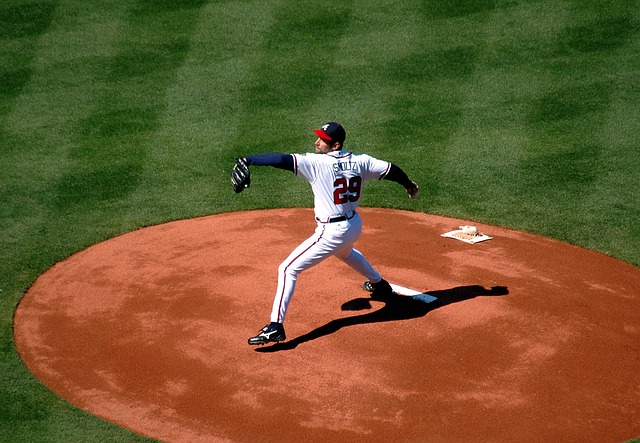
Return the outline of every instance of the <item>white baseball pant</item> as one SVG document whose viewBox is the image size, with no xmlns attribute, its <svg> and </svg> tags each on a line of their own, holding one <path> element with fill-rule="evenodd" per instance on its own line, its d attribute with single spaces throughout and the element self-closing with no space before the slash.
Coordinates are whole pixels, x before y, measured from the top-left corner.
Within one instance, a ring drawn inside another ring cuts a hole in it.
<svg viewBox="0 0 640 443">
<path fill-rule="evenodd" d="M 316 265 L 330 256 L 335 256 L 347 264 L 367 279 L 373 282 L 377 282 L 381 279 L 380 275 L 360 252 L 353 248 L 353 244 L 358 240 L 362 232 L 362 220 L 356 212 L 354 217 L 348 220 L 332 223 L 319 223 L 313 235 L 299 245 L 280 265 L 278 271 L 278 284 L 271 314 L 271 321 L 283 323 L 286 315 L 287 310 L 295 289 L 298 274 Z"/>
</svg>

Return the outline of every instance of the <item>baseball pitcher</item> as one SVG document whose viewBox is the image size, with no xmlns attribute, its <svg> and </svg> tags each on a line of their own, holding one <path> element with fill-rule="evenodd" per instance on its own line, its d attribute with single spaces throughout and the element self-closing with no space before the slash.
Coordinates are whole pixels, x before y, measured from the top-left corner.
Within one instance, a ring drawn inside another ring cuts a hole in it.
<svg viewBox="0 0 640 443">
<path fill-rule="evenodd" d="M 315 143 L 315 153 L 299 154 L 272 153 L 252 155 L 236 159 L 231 178 L 233 189 L 238 193 L 250 186 L 250 166 L 270 166 L 290 171 L 309 182 L 314 195 L 314 211 L 317 227 L 313 235 L 299 245 L 278 267 L 278 283 L 269 322 L 258 334 L 247 341 L 251 346 L 286 340 L 283 324 L 293 294 L 299 274 L 331 256 L 336 256 L 367 279 L 364 286 L 376 296 L 390 295 L 392 288 L 353 245 L 362 234 L 362 220 L 356 211 L 362 195 L 364 182 L 373 179 L 394 181 L 403 186 L 411 199 L 416 199 L 419 193 L 419 186 L 408 178 L 407 174 L 397 165 L 363 154 L 355 154 L 344 149 L 346 131 L 338 122 L 330 122 L 313 131 L 318 137 Z"/>
</svg>

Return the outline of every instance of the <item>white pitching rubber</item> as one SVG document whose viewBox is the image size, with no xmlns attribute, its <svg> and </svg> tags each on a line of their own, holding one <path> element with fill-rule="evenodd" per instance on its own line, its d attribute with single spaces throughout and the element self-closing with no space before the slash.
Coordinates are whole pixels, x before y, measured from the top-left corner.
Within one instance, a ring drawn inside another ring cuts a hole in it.
<svg viewBox="0 0 640 443">
<path fill-rule="evenodd" d="M 407 288 L 394 284 L 390 284 L 391 288 L 399 295 L 408 296 L 416 300 L 426 303 L 430 303 L 438 299 L 433 296 L 426 293 Z"/>
</svg>

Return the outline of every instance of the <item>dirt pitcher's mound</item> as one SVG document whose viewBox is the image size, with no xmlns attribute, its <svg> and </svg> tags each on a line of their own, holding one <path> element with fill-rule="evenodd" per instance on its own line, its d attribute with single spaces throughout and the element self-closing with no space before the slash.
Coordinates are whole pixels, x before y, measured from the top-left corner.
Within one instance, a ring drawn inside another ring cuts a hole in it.
<svg viewBox="0 0 640 443">
<path fill-rule="evenodd" d="M 311 210 L 291 209 L 223 214 L 146 228 L 100 243 L 63 261 L 42 275 L 27 293 L 14 316 L 17 348 L 30 370 L 54 392 L 91 413 L 139 433 L 172 442 L 328 442 L 418 441 L 441 442 L 491 441 L 496 442 L 620 442 L 640 435 L 640 269 L 598 253 L 522 233 L 479 224 L 475 225 L 494 239 L 474 245 L 440 235 L 470 222 L 395 210 L 361 209 L 365 230 L 357 246 L 390 282 L 434 296 L 439 300 L 429 303 L 406 296 L 380 301 L 370 299 L 355 271 L 333 258 L 302 274 L 286 320 L 287 342 L 253 349 L 246 340 L 267 322 L 275 290 L 277 266 L 296 245 L 313 232 L 314 224 Z"/>
</svg>

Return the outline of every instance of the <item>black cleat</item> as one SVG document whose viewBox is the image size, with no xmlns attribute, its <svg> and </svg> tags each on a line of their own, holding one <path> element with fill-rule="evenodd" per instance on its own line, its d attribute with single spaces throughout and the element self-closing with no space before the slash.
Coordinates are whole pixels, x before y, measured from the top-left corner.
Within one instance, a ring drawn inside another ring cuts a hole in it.
<svg viewBox="0 0 640 443">
<path fill-rule="evenodd" d="M 371 292 L 371 298 L 383 298 L 388 297 L 394 294 L 393 290 L 389 283 L 385 280 L 381 278 L 380 282 L 374 283 L 367 281 L 364 282 L 363 287 L 366 291 Z"/>
<path fill-rule="evenodd" d="M 261 345 L 272 342 L 276 343 L 285 340 L 286 336 L 284 328 L 281 323 L 271 322 L 271 323 L 263 327 L 258 335 L 255 336 L 248 339 L 248 345 Z"/>
</svg>

